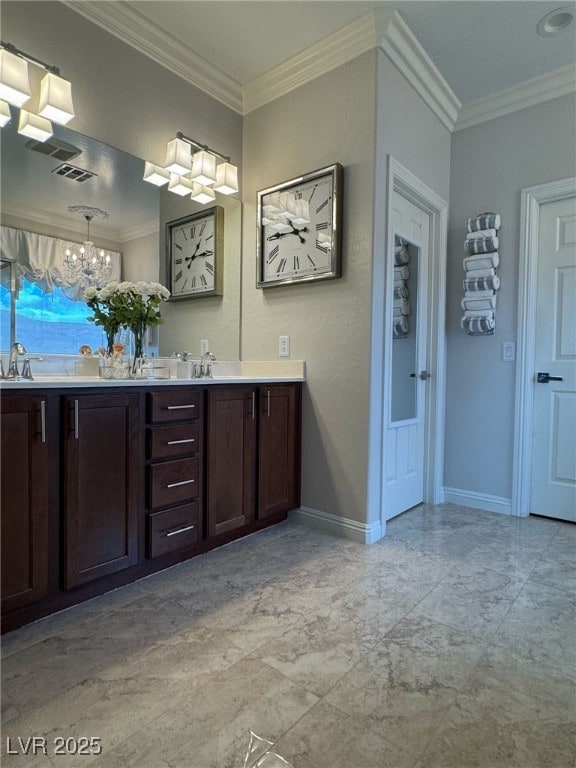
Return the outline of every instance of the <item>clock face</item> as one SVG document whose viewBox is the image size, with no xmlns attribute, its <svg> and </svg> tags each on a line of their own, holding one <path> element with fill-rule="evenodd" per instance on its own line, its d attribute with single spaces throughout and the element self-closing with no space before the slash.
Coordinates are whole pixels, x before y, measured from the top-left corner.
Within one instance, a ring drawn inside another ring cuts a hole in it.
<svg viewBox="0 0 576 768">
<path fill-rule="evenodd" d="M 220 249 L 218 219 L 216 208 L 172 222 L 168 226 L 169 255 L 171 272 L 171 290 L 172 298 L 190 298 L 198 296 L 215 295 L 220 294 L 218 277 Z"/>
<path fill-rule="evenodd" d="M 340 165 L 307 176 L 293 183 L 285 184 L 259 194 L 260 237 L 258 286 L 271 285 L 289 282 L 306 281 L 339 276 L 339 190 L 337 169 L 341 170 Z"/>
</svg>

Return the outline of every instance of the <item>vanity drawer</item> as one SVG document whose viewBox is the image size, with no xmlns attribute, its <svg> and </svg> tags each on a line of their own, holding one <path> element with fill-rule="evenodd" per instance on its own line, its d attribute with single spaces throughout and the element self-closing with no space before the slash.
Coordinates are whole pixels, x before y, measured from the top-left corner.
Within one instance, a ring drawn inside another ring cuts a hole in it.
<svg viewBox="0 0 576 768">
<path fill-rule="evenodd" d="M 148 454 L 150 459 L 163 459 L 186 455 L 196 455 L 199 450 L 199 427 L 197 422 L 183 424 L 150 428 L 148 432 Z"/>
<path fill-rule="evenodd" d="M 156 464 L 150 466 L 150 507 L 154 509 L 185 501 L 197 499 L 199 491 L 199 462 L 197 458 L 187 458 Z"/>
<path fill-rule="evenodd" d="M 163 422 L 180 421 L 192 419 L 198 419 L 200 414 L 200 393 L 191 387 L 182 386 L 174 390 L 159 392 L 153 392 L 149 394 L 149 407 L 150 421 L 154 423 Z"/>
<path fill-rule="evenodd" d="M 152 558 L 186 547 L 195 545 L 200 542 L 199 504 L 194 502 L 168 510 L 148 514 L 148 557 Z"/>
</svg>

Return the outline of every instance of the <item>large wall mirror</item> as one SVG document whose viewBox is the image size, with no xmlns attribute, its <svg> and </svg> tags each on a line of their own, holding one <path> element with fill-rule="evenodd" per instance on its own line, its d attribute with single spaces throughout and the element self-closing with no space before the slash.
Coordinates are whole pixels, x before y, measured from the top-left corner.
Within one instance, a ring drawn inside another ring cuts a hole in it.
<svg viewBox="0 0 576 768">
<path fill-rule="evenodd" d="M 17 133 L 14 119 L 2 129 L 1 178 L 1 223 L 6 226 L 56 238 L 81 242 L 86 239 L 86 223 L 83 217 L 69 213 L 69 206 L 90 206 L 105 211 L 109 217 L 92 221 L 90 233 L 95 244 L 122 252 L 122 278 L 130 280 L 158 280 L 166 285 L 165 222 L 198 210 L 198 204 L 143 182 L 143 160 L 64 127 L 54 125 L 54 138 L 43 144 L 32 141 Z M 197 356 L 201 339 L 208 339 L 212 350 L 219 359 L 239 359 L 240 317 L 241 202 L 237 199 L 218 196 L 218 204 L 225 207 L 225 258 L 224 291 L 222 296 L 165 304 L 162 310 L 166 322 L 160 327 L 159 350 L 162 356 L 186 350 Z M 33 318 L 19 318 L 16 301 L 16 336 L 20 322 L 34 322 Z M 7 309 L 2 307 L 2 327 L 8 327 L 9 316 Z M 88 171 L 89 178 L 83 179 L 83 171 Z M 4 333 L 1 346 L 5 349 Z"/>
</svg>

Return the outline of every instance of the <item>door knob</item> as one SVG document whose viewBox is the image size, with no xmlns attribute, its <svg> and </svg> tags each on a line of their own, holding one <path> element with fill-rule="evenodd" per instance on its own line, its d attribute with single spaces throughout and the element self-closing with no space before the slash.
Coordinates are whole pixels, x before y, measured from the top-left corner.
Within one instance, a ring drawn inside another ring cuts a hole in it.
<svg viewBox="0 0 576 768">
<path fill-rule="evenodd" d="M 547 372 L 537 372 L 537 383 L 547 383 L 550 381 L 563 381 L 562 377 L 549 376 L 551 375 Z"/>
<path fill-rule="evenodd" d="M 426 380 L 431 378 L 431 374 L 428 372 L 424 370 L 419 373 L 419 378 L 422 380 Z"/>
</svg>

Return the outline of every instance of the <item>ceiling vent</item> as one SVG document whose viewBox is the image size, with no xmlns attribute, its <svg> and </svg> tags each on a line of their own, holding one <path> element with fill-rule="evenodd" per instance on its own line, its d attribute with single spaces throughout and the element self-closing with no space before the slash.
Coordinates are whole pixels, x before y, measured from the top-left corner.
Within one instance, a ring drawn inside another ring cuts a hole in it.
<svg viewBox="0 0 576 768">
<path fill-rule="evenodd" d="M 68 163 L 62 163 L 51 172 L 78 182 L 84 182 L 98 175 L 97 174 L 81 168 L 72 165 Z"/>
<path fill-rule="evenodd" d="M 51 137 L 50 139 L 44 142 L 30 140 L 25 143 L 26 148 L 44 155 L 52 157 L 64 162 L 69 161 L 81 154 L 81 150 L 75 146 L 55 138 Z"/>
</svg>

